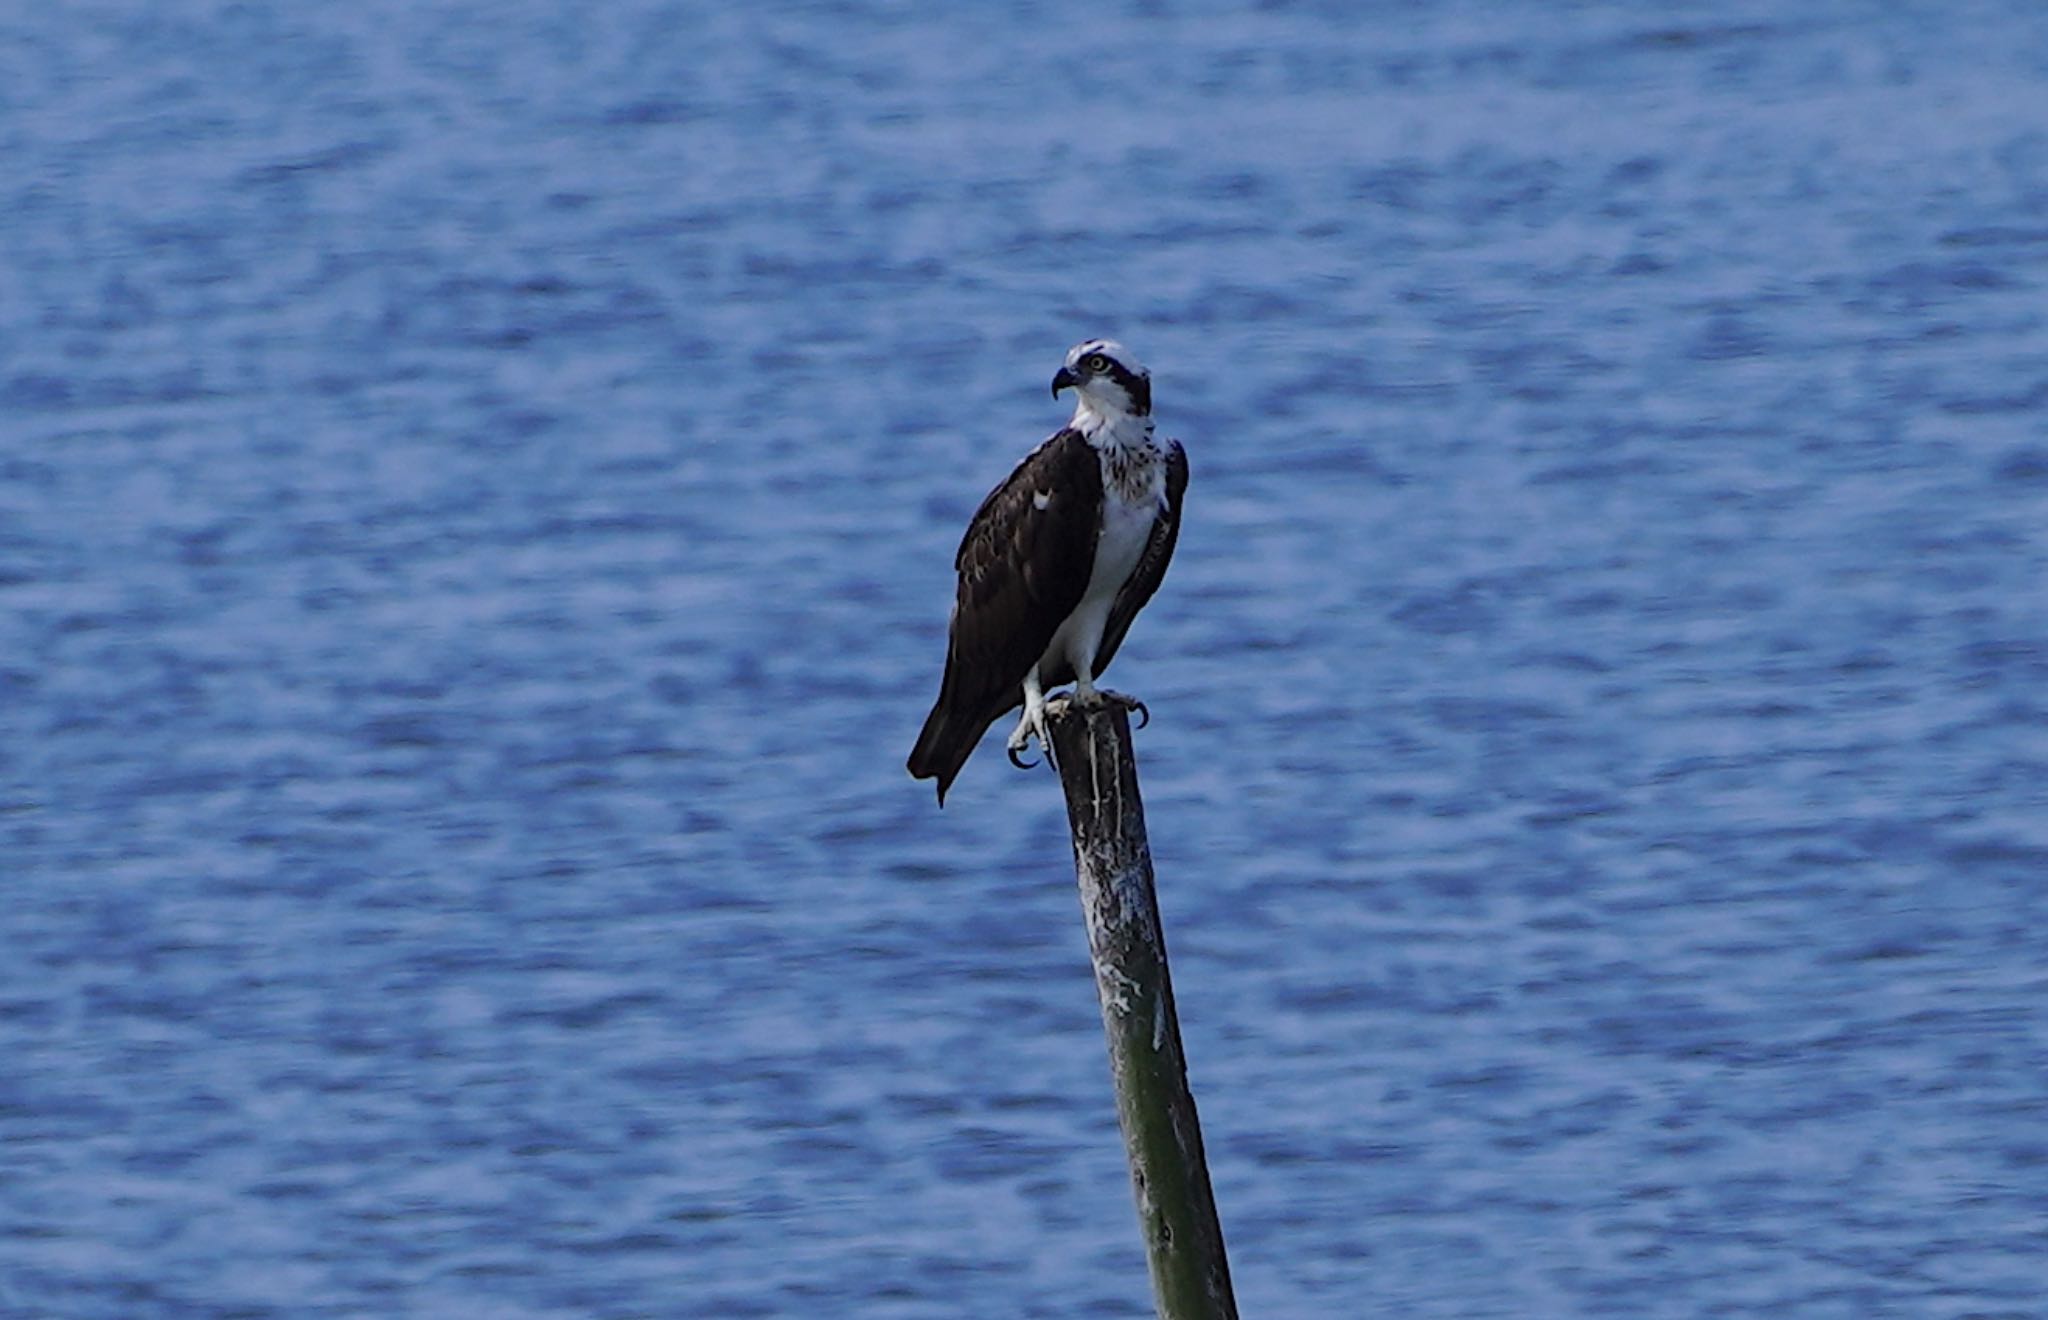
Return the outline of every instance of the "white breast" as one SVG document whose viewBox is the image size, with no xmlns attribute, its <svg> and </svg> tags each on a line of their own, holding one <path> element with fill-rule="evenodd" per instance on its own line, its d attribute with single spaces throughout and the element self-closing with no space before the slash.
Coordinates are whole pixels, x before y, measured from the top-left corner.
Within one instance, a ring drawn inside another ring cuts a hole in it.
<svg viewBox="0 0 2048 1320">
<path fill-rule="evenodd" d="M 1055 632 L 1039 664 L 1048 673 L 1063 661 L 1079 676 L 1091 677 L 1109 613 L 1119 592 L 1138 564 L 1165 505 L 1166 463 L 1146 433 L 1129 439 L 1113 435 L 1093 439 L 1101 465 L 1103 496 L 1101 520 L 1090 577 L 1081 600 Z"/>
<path fill-rule="evenodd" d="M 1136 566 L 1150 537 L 1160 506 L 1159 495 L 1149 490 L 1137 501 L 1126 500 L 1113 482 L 1105 481 L 1102 525 L 1086 596 L 1092 598 L 1103 595 L 1113 598 Z"/>
</svg>

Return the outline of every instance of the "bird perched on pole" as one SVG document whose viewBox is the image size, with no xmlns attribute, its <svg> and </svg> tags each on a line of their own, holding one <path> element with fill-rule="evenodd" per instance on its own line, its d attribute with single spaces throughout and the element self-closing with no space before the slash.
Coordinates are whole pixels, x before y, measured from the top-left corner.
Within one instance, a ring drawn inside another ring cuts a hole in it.
<svg viewBox="0 0 2048 1320">
<path fill-rule="evenodd" d="M 1052 381 L 1053 395 L 1072 388 L 1076 407 L 1069 422 L 1030 453 L 984 500 L 970 521 L 955 560 L 958 579 L 941 690 L 907 763 L 913 778 L 936 778 L 939 803 L 990 724 L 1021 704 L 1024 712 L 1006 744 L 1016 765 L 1033 737 L 1049 750 L 1045 719 L 1046 693 L 1071 681 L 1074 701 L 1090 706 L 1103 698 L 1095 683 L 1114 657 L 1135 617 L 1157 590 L 1175 548 L 1189 466 L 1179 442 L 1154 438 L 1150 374 L 1121 344 L 1094 338 L 1072 347 Z"/>
</svg>

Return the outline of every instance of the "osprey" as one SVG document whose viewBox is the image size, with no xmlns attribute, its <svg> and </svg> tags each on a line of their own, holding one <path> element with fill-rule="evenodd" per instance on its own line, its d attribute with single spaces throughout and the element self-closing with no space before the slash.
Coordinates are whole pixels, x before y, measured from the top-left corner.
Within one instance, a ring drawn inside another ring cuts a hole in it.
<svg viewBox="0 0 2048 1320">
<path fill-rule="evenodd" d="M 1189 467 L 1179 442 L 1154 440 L 1149 374 L 1120 343 L 1094 338 L 1072 348 L 1052 381 L 1052 391 L 1075 390 L 1073 419 L 1034 450 L 985 498 L 969 524 L 955 559 L 958 581 L 941 690 L 907 763 L 913 778 L 936 778 L 939 804 L 990 723 L 1021 704 L 1025 710 L 1007 744 L 1014 764 L 1033 736 L 1048 749 L 1044 693 L 1070 681 L 1083 706 L 1102 700 L 1094 682 L 1112 660 L 1136 615 L 1157 590 L 1175 548 Z"/>
</svg>

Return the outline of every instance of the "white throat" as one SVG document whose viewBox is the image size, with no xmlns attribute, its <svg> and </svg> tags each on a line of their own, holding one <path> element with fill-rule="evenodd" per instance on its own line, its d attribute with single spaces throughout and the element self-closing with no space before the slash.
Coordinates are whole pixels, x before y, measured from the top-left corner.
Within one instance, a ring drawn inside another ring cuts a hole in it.
<svg viewBox="0 0 2048 1320">
<path fill-rule="evenodd" d="M 1163 507 L 1165 487 L 1164 453 L 1154 441 L 1153 418 L 1120 410 L 1098 409 L 1083 393 L 1070 424 L 1095 451 L 1100 461 L 1105 500 L 1105 520 L 1113 519 L 1120 511 L 1142 521 L 1148 536 L 1151 523 Z"/>
<path fill-rule="evenodd" d="M 1098 450 L 1107 448 L 1124 449 L 1148 444 L 1154 427 L 1151 417 L 1135 415 L 1121 409 L 1102 407 L 1085 392 L 1077 392 L 1076 408 L 1069 425 Z"/>
</svg>

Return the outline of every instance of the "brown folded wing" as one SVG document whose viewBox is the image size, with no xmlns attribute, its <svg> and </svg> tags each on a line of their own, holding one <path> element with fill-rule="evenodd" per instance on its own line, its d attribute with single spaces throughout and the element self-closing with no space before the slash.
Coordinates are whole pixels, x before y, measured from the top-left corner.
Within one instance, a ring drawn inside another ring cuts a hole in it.
<svg viewBox="0 0 2048 1320">
<path fill-rule="evenodd" d="M 939 801 L 991 722 L 1021 703 L 1021 682 L 1084 593 L 1092 566 L 1101 495 L 1100 463 L 1095 451 L 1074 430 L 1061 430 L 1031 453 L 983 502 L 971 521 L 956 557 L 958 583 L 942 689 L 907 764 L 913 777 L 938 779 Z"/>
</svg>

